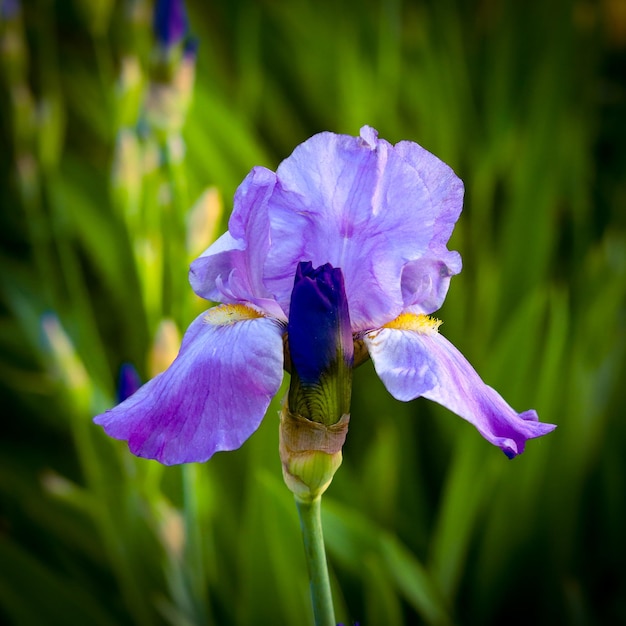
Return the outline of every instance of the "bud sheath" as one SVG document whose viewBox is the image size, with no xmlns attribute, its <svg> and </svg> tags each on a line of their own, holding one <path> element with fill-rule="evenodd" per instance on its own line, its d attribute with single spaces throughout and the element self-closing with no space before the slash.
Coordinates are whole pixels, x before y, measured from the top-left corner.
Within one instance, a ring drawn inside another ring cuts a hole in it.
<svg viewBox="0 0 626 626">
<path fill-rule="evenodd" d="M 349 415 L 344 414 L 337 423 L 328 426 L 291 413 L 285 402 L 280 417 L 280 430 L 279 449 L 285 483 L 299 501 L 310 502 L 323 494 L 342 462 L 342 449 L 348 431 Z"/>
</svg>

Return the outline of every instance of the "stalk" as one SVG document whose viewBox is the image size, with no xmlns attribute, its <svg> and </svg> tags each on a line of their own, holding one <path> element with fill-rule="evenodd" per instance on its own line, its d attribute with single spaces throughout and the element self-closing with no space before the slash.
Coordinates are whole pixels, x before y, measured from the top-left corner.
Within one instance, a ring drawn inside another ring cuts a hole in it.
<svg viewBox="0 0 626 626">
<path fill-rule="evenodd" d="M 305 501 L 295 498 L 299 514 L 309 575 L 311 597 L 312 601 L 315 626 L 336 626 L 331 590 L 324 545 L 321 521 L 321 495 L 311 501 Z"/>
</svg>

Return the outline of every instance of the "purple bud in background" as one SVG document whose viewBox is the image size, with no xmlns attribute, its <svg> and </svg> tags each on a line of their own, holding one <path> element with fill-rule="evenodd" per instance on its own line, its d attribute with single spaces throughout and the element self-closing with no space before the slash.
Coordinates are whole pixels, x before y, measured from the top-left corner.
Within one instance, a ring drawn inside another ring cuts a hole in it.
<svg viewBox="0 0 626 626">
<path fill-rule="evenodd" d="M 188 23 L 184 0 L 157 0 L 155 5 L 154 12 L 153 27 L 155 36 L 159 45 L 164 48 L 168 49 L 180 43 L 186 37 L 188 30 Z"/>
<path fill-rule="evenodd" d="M 118 381 L 117 398 L 118 403 L 123 401 L 135 393 L 141 386 L 142 382 L 138 373 L 134 366 L 128 363 L 124 363 L 120 369 Z"/>
<path fill-rule="evenodd" d="M 19 0 L 0 0 L 0 17 L 4 20 L 9 20 L 14 18 L 20 11 L 20 4 Z"/>
</svg>

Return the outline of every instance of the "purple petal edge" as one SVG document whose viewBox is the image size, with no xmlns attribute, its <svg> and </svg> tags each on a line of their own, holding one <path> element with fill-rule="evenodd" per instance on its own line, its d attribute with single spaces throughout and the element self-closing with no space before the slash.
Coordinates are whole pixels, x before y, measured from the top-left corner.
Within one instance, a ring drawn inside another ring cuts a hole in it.
<svg viewBox="0 0 626 626">
<path fill-rule="evenodd" d="M 422 396 L 441 404 L 475 426 L 484 438 L 501 449 L 508 458 L 513 458 L 524 451 L 526 440 L 547 434 L 555 429 L 555 425 L 538 422 L 537 411 L 531 410 L 517 414 L 493 388 L 485 384 L 462 354 L 444 337 L 437 332 L 422 333 L 414 331 L 385 328 L 368 334 L 365 341 L 379 376 L 391 394 L 399 400 L 406 401 Z"/>
<path fill-rule="evenodd" d="M 209 324 L 202 313 L 190 326 L 185 335 L 179 355 L 170 368 L 147 383 L 123 403 L 95 417 L 94 422 L 102 426 L 109 436 L 127 441 L 131 452 L 140 457 L 154 459 L 166 465 L 207 461 L 216 451 L 237 449 L 257 429 L 271 400 L 281 384 L 283 363 L 282 326 L 273 319 L 262 317 L 220 326 Z"/>
</svg>

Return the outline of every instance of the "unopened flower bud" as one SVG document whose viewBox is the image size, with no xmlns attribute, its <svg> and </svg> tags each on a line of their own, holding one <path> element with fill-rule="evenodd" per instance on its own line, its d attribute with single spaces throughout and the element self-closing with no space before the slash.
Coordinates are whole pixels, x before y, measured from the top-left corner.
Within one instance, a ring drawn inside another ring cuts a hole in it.
<svg viewBox="0 0 626 626">
<path fill-rule="evenodd" d="M 141 379 L 135 367 L 130 363 L 124 363 L 120 368 L 118 377 L 117 396 L 118 403 L 123 401 L 135 393 L 141 385 Z"/>
<path fill-rule="evenodd" d="M 115 197 L 116 204 L 120 207 L 131 233 L 138 225 L 143 177 L 143 168 L 141 147 L 138 139 L 134 131 L 127 129 L 122 129 L 117 136 L 111 174 L 111 184 Z"/>
<path fill-rule="evenodd" d="M 289 393 L 281 414 L 280 425 L 280 451 L 284 480 L 297 499 L 303 502 L 314 501 L 326 490 L 342 461 L 342 449 L 347 433 L 349 418 L 354 350 L 347 300 L 342 271 L 327 264 L 313 270 L 312 262 L 301 262 L 297 269 L 290 304 L 288 328 L 288 356 L 291 379 Z"/>
<path fill-rule="evenodd" d="M 166 49 L 168 49 L 179 44 L 186 37 L 188 30 L 188 22 L 184 0 L 158 0 L 154 6 L 153 25 L 153 29 L 158 45 Z"/>
<path fill-rule="evenodd" d="M 291 298 L 288 329 L 288 342 L 291 365 L 291 381 L 288 398 L 289 408 L 291 412 L 310 420 L 328 425 L 338 422 L 343 415 L 349 414 L 350 410 L 354 348 L 343 275 L 339 268 L 334 268 L 328 263 L 314 270 L 311 262 L 301 262 L 297 269 Z"/>
</svg>

